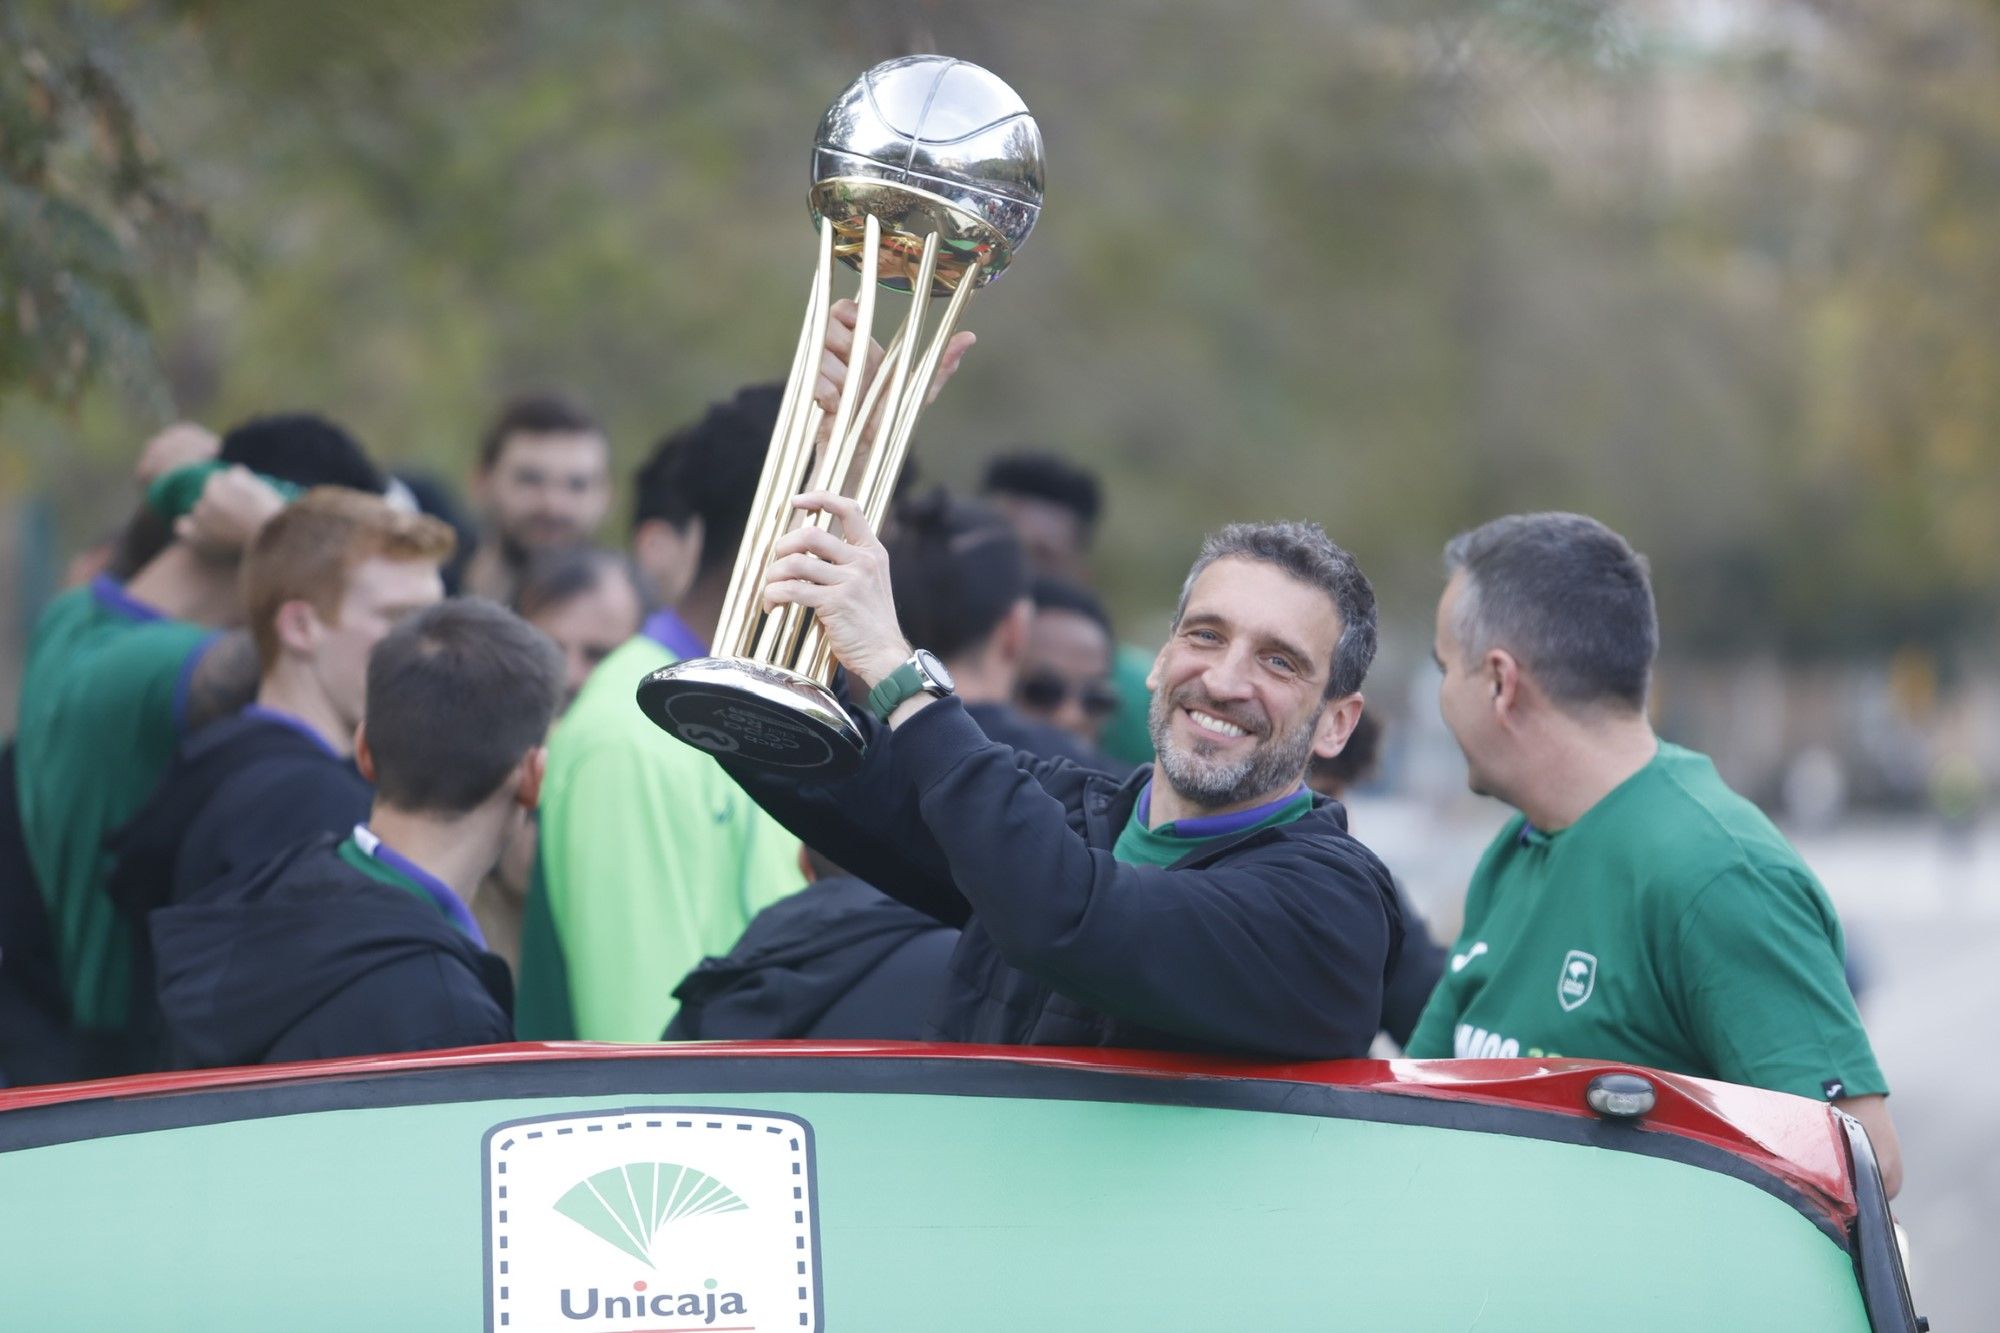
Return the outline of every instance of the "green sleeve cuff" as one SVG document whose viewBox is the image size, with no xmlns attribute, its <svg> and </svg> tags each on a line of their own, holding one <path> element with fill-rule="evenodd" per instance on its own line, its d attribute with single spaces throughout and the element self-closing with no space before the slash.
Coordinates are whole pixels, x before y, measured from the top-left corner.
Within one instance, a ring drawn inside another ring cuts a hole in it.
<svg viewBox="0 0 2000 1333">
<path fill-rule="evenodd" d="M 218 460 L 209 460 L 176 468 L 157 477 L 147 488 L 145 503 L 150 510 L 169 520 L 177 519 L 193 508 L 211 476 L 232 465 Z M 287 502 L 297 499 L 305 488 L 258 472 L 257 477 L 271 487 Z"/>
</svg>

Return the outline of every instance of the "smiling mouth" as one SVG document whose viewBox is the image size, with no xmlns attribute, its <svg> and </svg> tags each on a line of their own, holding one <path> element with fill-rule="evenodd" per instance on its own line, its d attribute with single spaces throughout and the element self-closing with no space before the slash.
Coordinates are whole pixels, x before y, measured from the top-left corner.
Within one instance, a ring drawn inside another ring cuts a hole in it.
<svg viewBox="0 0 2000 1333">
<path fill-rule="evenodd" d="M 1249 735 L 1247 729 L 1206 712 L 1189 707 L 1183 710 L 1195 727 L 1208 734 L 1225 739 L 1239 738 Z"/>
</svg>

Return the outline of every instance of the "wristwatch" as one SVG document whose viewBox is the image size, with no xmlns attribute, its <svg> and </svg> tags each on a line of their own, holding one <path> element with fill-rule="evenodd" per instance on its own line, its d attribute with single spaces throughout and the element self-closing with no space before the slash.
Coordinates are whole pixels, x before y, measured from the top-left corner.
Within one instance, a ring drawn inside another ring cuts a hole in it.
<svg viewBox="0 0 2000 1333">
<path fill-rule="evenodd" d="M 911 657 L 876 685 L 867 696 L 867 708 L 884 723 L 901 703 L 922 692 L 940 698 L 955 692 L 955 683 L 941 661 L 928 650 L 916 649 Z"/>
</svg>

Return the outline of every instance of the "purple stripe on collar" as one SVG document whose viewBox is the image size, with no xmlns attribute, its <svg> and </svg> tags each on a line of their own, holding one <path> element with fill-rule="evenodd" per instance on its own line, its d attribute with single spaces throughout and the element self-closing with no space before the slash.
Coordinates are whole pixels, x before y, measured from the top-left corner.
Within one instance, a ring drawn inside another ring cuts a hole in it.
<svg viewBox="0 0 2000 1333">
<path fill-rule="evenodd" d="M 89 585 L 92 594 L 101 606 L 138 621 L 153 621 L 167 618 L 163 612 L 134 597 L 116 580 L 107 575 L 98 575 L 92 579 Z"/>
<path fill-rule="evenodd" d="M 669 608 L 663 608 L 646 619 L 641 630 L 642 634 L 674 654 L 681 662 L 708 656 L 708 646 Z"/>
<path fill-rule="evenodd" d="M 1218 815 L 1188 818 L 1175 821 L 1152 831 L 1182 838 L 1206 838 L 1229 835 L 1245 830 L 1272 816 L 1296 800 L 1305 789 L 1302 784 L 1287 794 L 1246 810 Z M 1137 811 L 1140 822 L 1150 828 L 1150 797 L 1152 784 L 1150 780 L 1140 794 Z"/>
<path fill-rule="evenodd" d="M 260 704 L 252 703 L 241 710 L 241 716 L 253 718 L 290 728 L 309 739 L 330 757 L 339 760 L 342 756 L 318 731 L 303 720 L 292 714 Z"/>
<path fill-rule="evenodd" d="M 400 854 L 383 842 L 364 825 L 358 825 L 353 838 L 357 845 L 381 864 L 410 880 L 464 933 L 482 949 L 487 947 L 483 934 L 465 902 L 440 879 Z"/>
</svg>

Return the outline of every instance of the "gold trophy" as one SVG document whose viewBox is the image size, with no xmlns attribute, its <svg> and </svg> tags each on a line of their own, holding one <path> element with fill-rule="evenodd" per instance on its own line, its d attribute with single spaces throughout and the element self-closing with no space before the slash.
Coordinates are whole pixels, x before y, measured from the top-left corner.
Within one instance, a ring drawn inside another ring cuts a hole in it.
<svg viewBox="0 0 2000 1333">
<path fill-rule="evenodd" d="M 860 765 L 862 737 L 829 686 L 835 663 L 810 610 L 800 607 L 763 608 L 762 592 L 775 541 L 802 522 L 831 523 L 827 515 L 802 516 L 790 503 L 803 490 L 836 491 L 857 501 L 879 531 L 932 377 L 972 292 L 1004 272 L 1036 223 L 1043 197 L 1043 153 L 1039 129 L 1018 95 L 980 66 L 929 54 L 888 61 L 865 72 L 825 111 L 814 142 L 810 207 L 819 235 L 818 257 L 791 372 L 719 621 L 712 656 L 674 664 L 648 675 L 638 687 L 638 704 L 653 722 L 686 743 L 732 758 L 816 777 L 837 778 Z M 860 367 L 876 327 L 879 290 L 910 293 L 909 305 L 874 377 L 850 372 L 830 421 L 812 394 L 832 305 L 835 258 L 860 272 L 854 360 Z M 932 298 L 946 298 L 941 318 L 927 330 Z"/>
</svg>

